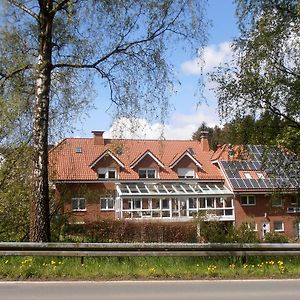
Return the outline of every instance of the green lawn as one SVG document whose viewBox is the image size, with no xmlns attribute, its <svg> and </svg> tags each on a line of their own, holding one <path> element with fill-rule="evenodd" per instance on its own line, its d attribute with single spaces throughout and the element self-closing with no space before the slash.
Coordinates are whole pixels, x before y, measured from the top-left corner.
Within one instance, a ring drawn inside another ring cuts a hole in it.
<svg viewBox="0 0 300 300">
<path fill-rule="evenodd" d="M 60 258 L 54 257 L 50 258 L 40 257 L 0 257 L 0 279 L 5 280 L 42 279 L 60 280 L 64 279 L 79 280 L 149 279 L 226 279 L 259 278 L 300 278 L 300 257 L 289 258 L 275 257 L 277 258 L 248 257 L 246 263 L 243 263 L 241 258 L 199 257 L 126 257 L 119 258 L 115 257 L 90 258 L 84 258 L 83 264 L 81 258 Z"/>
</svg>

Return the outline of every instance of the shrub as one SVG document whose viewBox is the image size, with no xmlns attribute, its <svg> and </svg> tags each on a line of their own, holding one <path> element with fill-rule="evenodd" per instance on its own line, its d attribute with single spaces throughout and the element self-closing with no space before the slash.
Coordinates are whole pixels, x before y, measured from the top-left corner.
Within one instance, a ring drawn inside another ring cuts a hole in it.
<svg viewBox="0 0 300 300">
<path fill-rule="evenodd" d="M 288 238 L 285 236 L 281 234 L 275 233 L 267 233 L 265 236 L 264 241 L 267 243 L 288 243 Z"/>
<path fill-rule="evenodd" d="M 68 224 L 65 229 L 65 240 L 71 241 L 98 242 L 197 242 L 196 224 L 193 222 L 164 222 L 142 221 L 108 220 L 101 220 L 84 224 Z"/>
<path fill-rule="evenodd" d="M 256 233 L 251 226 L 250 227 L 248 223 L 243 223 L 238 227 L 234 227 L 232 226 L 230 231 L 228 233 L 227 238 L 227 242 L 234 243 L 258 243 L 259 241 L 257 238 Z"/>
</svg>

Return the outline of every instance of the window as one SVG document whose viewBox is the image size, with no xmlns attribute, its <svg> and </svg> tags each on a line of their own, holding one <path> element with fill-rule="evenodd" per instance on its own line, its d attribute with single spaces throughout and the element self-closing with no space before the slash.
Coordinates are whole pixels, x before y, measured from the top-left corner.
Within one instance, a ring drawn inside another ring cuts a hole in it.
<svg viewBox="0 0 300 300">
<path fill-rule="evenodd" d="M 72 210 L 75 211 L 86 211 L 86 203 L 85 198 L 72 198 Z"/>
<path fill-rule="evenodd" d="M 139 178 L 156 178 L 156 170 L 154 169 L 139 169 Z"/>
<path fill-rule="evenodd" d="M 299 206 L 300 202 L 300 197 L 298 200 L 296 195 L 292 195 L 291 198 L 291 205 L 295 206 Z"/>
<path fill-rule="evenodd" d="M 117 178 L 117 173 L 115 169 L 113 168 L 99 168 L 98 171 L 98 178 L 109 179 L 109 178 L 114 179 L 112 178 Z"/>
<path fill-rule="evenodd" d="M 170 199 L 163 199 L 162 202 L 162 208 L 165 209 L 169 209 L 169 203 L 170 205 L 169 200 Z"/>
<path fill-rule="evenodd" d="M 82 153 L 82 148 L 80 147 L 76 147 L 75 149 L 75 153 Z"/>
<path fill-rule="evenodd" d="M 299 239 L 300 235 L 300 222 L 298 221 L 294 223 L 295 235 L 295 237 Z"/>
<path fill-rule="evenodd" d="M 178 174 L 178 178 L 195 178 L 195 173 L 194 169 L 188 168 L 178 168 L 177 172 Z"/>
<path fill-rule="evenodd" d="M 263 173 L 259 172 L 256 173 L 258 179 L 265 179 L 265 177 Z"/>
<path fill-rule="evenodd" d="M 141 209 L 142 205 L 141 207 L 141 199 L 134 199 L 133 202 L 133 209 Z"/>
<path fill-rule="evenodd" d="M 100 198 L 100 206 L 101 210 L 113 210 L 114 208 L 114 199 L 109 197 L 104 197 L 106 198 Z"/>
<path fill-rule="evenodd" d="M 246 195 L 248 196 L 241 196 L 241 205 L 246 206 L 252 206 L 256 205 L 256 201 L 255 196 L 251 195 Z"/>
<path fill-rule="evenodd" d="M 283 205 L 283 203 L 282 198 L 275 196 L 276 197 L 272 197 L 271 202 L 272 200 L 272 207 L 282 207 Z"/>
<path fill-rule="evenodd" d="M 250 173 L 248 172 L 244 172 L 244 175 L 245 179 L 252 179 L 252 177 Z"/>
<path fill-rule="evenodd" d="M 206 207 L 209 208 L 214 208 L 214 198 L 206 198 Z"/>
<path fill-rule="evenodd" d="M 192 209 L 196 209 L 197 207 L 197 198 L 189 198 L 189 208 Z"/>
<path fill-rule="evenodd" d="M 277 232 L 283 232 L 284 230 L 284 223 L 281 221 L 274 221 L 274 231 Z"/>
</svg>

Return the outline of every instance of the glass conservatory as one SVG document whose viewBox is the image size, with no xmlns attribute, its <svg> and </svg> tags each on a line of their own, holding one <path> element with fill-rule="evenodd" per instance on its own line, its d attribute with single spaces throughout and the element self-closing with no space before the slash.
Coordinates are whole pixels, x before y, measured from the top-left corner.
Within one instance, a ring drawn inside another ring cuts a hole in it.
<svg viewBox="0 0 300 300">
<path fill-rule="evenodd" d="M 194 182 L 190 183 L 184 182 L 161 182 L 157 183 L 137 182 L 130 182 L 126 183 L 118 183 L 116 186 L 117 196 L 115 200 L 115 205 L 116 217 L 120 219 L 144 219 L 142 218 L 157 219 L 187 220 L 199 215 L 203 216 L 207 219 L 213 219 L 221 221 L 234 221 L 234 212 L 233 195 L 222 183 L 206 183 Z"/>
</svg>

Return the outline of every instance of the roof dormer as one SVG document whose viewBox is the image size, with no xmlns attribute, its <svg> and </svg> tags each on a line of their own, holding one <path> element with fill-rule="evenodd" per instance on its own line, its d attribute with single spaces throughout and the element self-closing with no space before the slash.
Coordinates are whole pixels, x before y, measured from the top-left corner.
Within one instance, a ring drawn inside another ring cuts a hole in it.
<svg viewBox="0 0 300 300">
<path fill-rule="evenodd" d="M 193 162 L 198 168 L 202 168 L 202 166 L 200 162 L 193 156 L 196 154 L 189 149 L 184 152 L 170 164 L 170 168 L 172 168 L 172 169 L 179 164 L 180 164 L 180 162 L 187 158 Z"/>
<path fill-rule="evenodd" d="M 102 160 L 112 159 L 119 167 L 124 168 L 126 168 L 125 167 L 124 163 L 113 154 L 110 150 L 106 150 L 106 151 L 102 153 L 99 157 L 90 164 L 90 168 L 94 169 Z"/>
<path fill-rule="evenodd" d="M 130 166 L 132 169 L 140 165 L 143 165 L 143 167 L 150 167 L 148 162 L 146 161 L 150 159 L 150 161 L 155 162 L 159 167 L 164 168 L 164 165 L 149 149 L 142 154 L 135 160 L 132 162 Z"/>
</svg>

